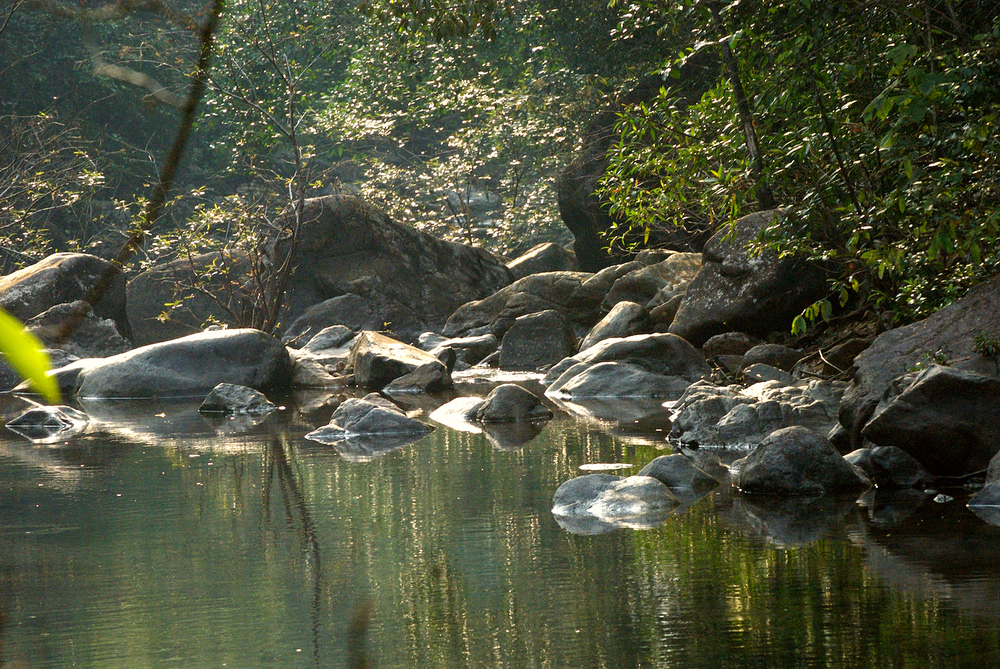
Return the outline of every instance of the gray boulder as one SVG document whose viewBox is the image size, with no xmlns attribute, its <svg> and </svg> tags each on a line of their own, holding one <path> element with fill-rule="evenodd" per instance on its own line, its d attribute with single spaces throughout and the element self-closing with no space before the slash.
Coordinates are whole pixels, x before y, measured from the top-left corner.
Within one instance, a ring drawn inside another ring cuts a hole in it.
<svg viewBox="0 0 1000 669">
<path fill-rule="evenodd" d="M 477 364 L 499 349 L 500 343 L 494 335 L 490 334 L 456 338 L 446 338 L 434 339 L 437 343 L 429 348 L 421 347 L 435 355 L 443 349 L 449 348 L 454 351 L 458 360 L 467 365 L 471 366 Z M 425 339 L 429 343 L 433 340 Z"/>
<path fill-rule="evenodd" d="M 131 330 L 126 309 L 125 276 L 109 262 L 93 255 L 78 253 L 56 253 L 28 267 L 0 277 L 0 307 L 23 322 L 41 314 L 53 306 L 82 300 L 101 282 L 106 283 L 106 289 L 93 307 L 94 313 L 100 318 L 113 320 L 119 333 L 126 338 L 131 338 Z"/>
<path fill-rule="evenodd" d="M 333 414 L 329 424 L 305 435 L 307 439 L 327 443 L 362 436 L 422 436 L 433 430 L 432 426 L 408 417 L 395 406 L 381 402 L 376 403 L 367 399 L 351 398 L 342 403 Z"/>
<path fill-rule="evenodd" d="M 701 268 L 702 256 L 698 253 L 673 253 L 661 261 L 635 269 L 616 280 L 603 300 L 602 307 L 607 310 L 622 301 L 632 301 L 651 308 L 667 302 L 676 294 L 683 294 L 690 282 Z"/>
<path fill-rule="evenodd" d="M 679 376 L 654 373 L 638 365 L 620 361 L 606 361 L 591 365 L 583 364 L 573 367 L 550 386 L 547 393 L 563 398 L 573 399 L 600 398 L 657 398 L 664 399 L 680 397 L 692 382 Z"/>
<path fill-rule="evenodd" d="M 429 353 L 376 332 L 362 332 L 356 340 L 349 357 L 349 366 L 353 368 L 355 382 L 360 386 L 375 390 L 379 390 L 394 380 L 412 372 L 423 366 L 438 367 L 447 375 L 447 370 L 444 364 L 434 356 Z"/>
<path fill-rule="evenodd" d="M 858 449 L 844 456 L 847 461 L 861 469 L 880 490 L 891 490 L 905 488 L 926 487 L 933 479 L 918 461 L 901 449 L 890 446 Z"/>
<path fill-rule="evenodd" d="M 375 312 L 375 307 L 370 300 L 355 294 L 346 294 L 325 300 L 309 307 L 297 318 L 285 328 L 283 340 L 292 345 L 297 341 L 309 342 L 313 337 L 335 325 L 353 332 L 382 330 L 386 323 Z M 336 332 L 343 333 L 342 329 Z"/>
<path fill-rule="evenodd" d="M 984 487 L 971 497 L 968 503 L 969 508 L 984 507 L 1000 507 L 1000 452 L 991 459 L 987 471 Z M 987 519 L 992 524 L 1000 525 L 1000 512 L 994 510 Z"/>
<path fill-rule="evenodd" d="M 787 372 L 791 371 L 794 366 L 804 355 L 801 351 L 783 345 L 763 343 L 755 346 L 746 351 L 743 356 L 742 366 L 745 368 L 755 364 L 764 364 Z"/>
<path fill-rule="evenodd" d="M 742 372 L 747 383 L 753 384 L 768 381 L 775 381 L 785 386 L 791 385 L 793 381 L 792 375 L 782 369 L 766 364 L 760 363 L 756 363 L 743 368 Z"/>
<path fill-rule="evenodd" d="M 238 415 L 264 415 L 277 410 L 277 406 L 269 401 L 264 394 L 254 389 L 245 386 L 223 383 L 214 387 L 199 407 L 199 412 L 213 414 Z"/>
<path fill-rule="evenodd" d="M 742 332 L 726 332 L 711 337 L 703 344 L 702 349 L 707 357 L 726 355 L 742 356 L 756 346 L 763 343 L 760 339 Z"/>
<path fill-rule="evenodd" d="M 751 254 L 746 247 L 779 215 L 777 211 L 766 211 L 748 215 L 736 221 L 734 234 L 727 228 L 716 233 L 706 244 L 703 251 L 703 266 L 691 283 L 669 330 L 699 347 L 711 337 L 726 331 L 737 330 L 765 338 L 772 331 L 787 331 L 794 317 L 806 307 L 827 294 L 826 275 L 819 267 L 797 256 L 780 257 L 774 252 Z"/>
<path fill-rule="evenodd" d="M 862 430 L 862 436 L 873 443 L 884 446 L 897 446 L 914 457 L 932 474 L 942 476 L 961 476 L 985 469 L 1000 447 L 1000 379 L 954 368 L 934 365 L 917 375 L 902 393 L 884 403 Z"/>
<path fill-rule="evenodd" d="M 103 359 L 82 359 L 53 372 L 64 394 L 84 398 L 106 399 L 125 398 L 166 398 L 203 396 L 220 383 L 228 383 L 250 387 L 263 392 L 289 390 L 292 374 L 292 365 L 287 349 L 275 338 L 258 330 L 238 329 L 205 332 L 170 341 L 149 345 Z"/>
<path fill-rule="evenodd" d="M 648 332 L 650 321 L 649 314 L 643 306 L 635 302 L 625 301 L 620 301 L 613 306 L 610 312 L 595 325 L 580 344 L 580 349 L 584 350 L 605 339 L 616 337 L 625 337 Z"/>
<path fill-rule="evenodd" d="M 658 480 L 669 488 L 697 491 L 712 489 L 718 486 L 721 482 L 695 465 L 689 458 L 682 454 L 677 453 L 670 455 L 659 456 L 640 469 L 638 476 L 650 476 Z"/>
<path fill-rule="evenodd" d="M 484 299 L 466 303 L 456 310 L 448 320 L 442 332 L 447 338 L 491 333 L 501 339 L 517 318 L 551 309 L 557 311 L 570 322 L 579 327 L 588 329 L 600 319 L 598 311 L 603 294 L 598 295 L 582 288 L 592 275 L 584 273 L 563 271 L 530 275 L 518 280 Z"/>
<path fill-rule="evenodd" d="M 732 466 L 737 472 L 735 480 L 737 486 L 745 492 L 774 495 L 813 495 L 846 492 L 860 492 L 872 486 L 871 482 L 860 470 L 846 461 L 825 438 L 804 427 L 792 426 L 775 431 L 761 442 L 759 446 L 747 456 Z"/>
<path fill-rule="evenodd" d="M 356 335 L 355 331 L 343 325 L 334 325 L 322 329 L 309 339 L 301 349 L 310 353 L 318 353 L 340 348 L 349 343 Z"/>
<path fill-rule="evenodd" d="M 568 251 L 554 242 L 540 243 L 521 256 L 506 264 L 515 280 L 533 274 L 557 271 L 579 271 L 574 253 Z"/>
<path fill-rule="evenodd" d="M 97 316 L 86 302 L 80 300 L 75 302 L 56 305 L 25 322 L 25 329 L 32 333 L 48 346 L 57 346 L 69 354 L 80 358 L 89 357 L 108 357 L 131 349 L 131 344 L 120 334 L 114 321 Z M 76 322 L 67 339 L 61 340 L 61 334 L 64 326 L 71 321 Z"/>
<path fill-rule="evenodd" d="M 976 350 L 975 341 L 976 335 L 981 333 L 994 334 L 1000 333 L 1000 276 L 972 289 L 962 298 L 925 319 L 912 324 L 885 332 L 878 336 L 868 348 L 856 356 L 853 361 L 856 370 L 851 387 L 845 395 L 840 414 L 841 422 L 850 434 L 853 449 L 863 446 L 861 431 L 869 420 L 886 391 L 897 377 L 937 356 L 943 356 L 950 367 L 996 376 L 998 367 L 994 358 L 984 356 Z"/>
<path fill-rule="evenodd" d="M 549 386 L 548 392 L 555 392 L 571 378 L 588 367 L 604 362 L 613 361 L 628 362 L 655 374 L 678 377 L 693 382 L 707 376 L 711 371 L 702 354 L 685 340 L 670 334 L 644 334 L 620 338 L 606 339 L 558 363 L 545 376 L 543 383 Z"/>
<path fill-rule="evenodd" d="M 560 313 L 554 310 L 548 310 L 519 317 L 504 335 L 500 347 L 499 367 L 504 370 L 535 370 L 548 367 L 573 354 L 576 348 L 576 339 L 568 322 Z"/>
<path fill-rule="evenodd" d="M 447 364 L 439 359 L 431 362 L 424 363 L 405 375 L 396 378 L 383 387 L 383 392 L 390 395 L 421 393 L 434 393 L 443 391 L 452 387 L 453 383 Z"/>
<path fill-rule="evenodd" d="M 521 421 L 549 420 L 553 414 L 541 401 L 538 397 L 529 391 L 515 384 L 503 384 L 493 389 L 486 397 L 482 404 L 476 409 L 475 418 L 481 423 L 501 423 Z"/>
<path fill-rule="evenodd" d="M 591 474 L 571 479 L 561 484 L 554 494 L 552 513 L 564 528 L 576 533 L 595 534 L 619 528 L 648 529 L 660 525 L 678 503 L 667 487 L 655 478 L 644 476 L 623 477 L 605 474 Z"/>
<path fill-rule="evenodd" d="M 682 443 L 723 449 L 745 449 L 756 445 L 775 430 L 792 426 L 802 426 L 823 434 L 828 433 L 837 420 L 838 406 L 845 384 L 814 379 L 799 381 L 790 386 L 774 381 L 758 383 L 745 388 L 737 386 L 719 387 L 703 381 L 691 385 L 684 394 L 673 406 L 674 411 L 672 435 Z"/>
</svg>

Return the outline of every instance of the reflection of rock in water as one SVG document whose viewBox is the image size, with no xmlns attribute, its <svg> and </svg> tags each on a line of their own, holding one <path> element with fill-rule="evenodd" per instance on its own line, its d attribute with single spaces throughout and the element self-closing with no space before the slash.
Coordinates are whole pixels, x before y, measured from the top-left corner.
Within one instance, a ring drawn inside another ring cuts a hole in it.
<svg viewBox="0 0 1000 669">
<path fill-rule="evenodd" d="M 985 523 L 960 501 L 947 504 L 925 504 L 904 521 L 887 530 L 872 523 L 864 524 L 850 538 L 864 549 L 867 567 L 871 572 L 896 589 L 922 597 L 931 597 L 949 602 L 964 612 L 991 619 L 1000 619 L 1000 541 L 1000 528 Z"/>
<path fill-rule="evenodd" d="M 662 400 L 646 398 L 614 399 L 586 399 L 576 398 L 571 401 L 550 396 L 546 397 L 560 409 L 595 424 L 601 429 L 628 442 L 648 443 L 652 441 L 664 441 L 671 430 L 670 410 L 665 408 Z"/>
<path fill-rule="evenodd" d="M 500 450 L 515 450 L 535 439 L 543 430 L 548 421 L 544 420 L 541 421 L 520 421 L 508 423 L 486 423 L 482 425 L 482 429 L 493 446 Z"/>
<path fill-rule="evenodd" d="M 847 515 L 855 508 L 856 495 L 837 496 L 791 497 L 741 494 L 734 496 L 732 508 L 730 512 L 735 523 L 744 527 L 767 542 L 780 548 L 800 547 L 824 538 L 833 530 L 843 524 Z"/>
<path fill-rule="evenodd" d="M 369 462 L 422 439 L 426 435 L 384 435 L 382 436 L 357 436 L 335 442 L 333 446 L 343 459 L 354 462 Z"/>
<path fill-rule="evenodd" d="M 915 513 L 930 498 L 922 490 L 910 489 L 890 490 L 886 491 L 874 489 L 864 495 L 860 502 L 868 511 L 868 518 L 871 525 L 880 529 L 889 529 L 903 522 Z"/>
</svg>

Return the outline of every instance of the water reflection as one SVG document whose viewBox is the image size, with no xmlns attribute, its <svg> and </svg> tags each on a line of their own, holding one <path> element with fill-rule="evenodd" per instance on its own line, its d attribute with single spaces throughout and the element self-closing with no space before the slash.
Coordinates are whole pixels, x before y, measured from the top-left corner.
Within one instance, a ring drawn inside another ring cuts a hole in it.
<svg viewBox="0 0 1000 669">
<path fill-rule="evenodd" d="M 1000 633 L 989 607 L 1000 593 L 1000 529 L 985 524 L 956 501 L 949 505 L 889 503 L 786 507 L 733 496 L 726 487 L 675 511 L 654 528 L 582 535 L 565 531 L 550 513 L 553 491 L 586 463 L 645 463 L 661 453 L 654 444 L 625 441 L 584 420 L 558 416 L 518 449 L 500 450 L 485 435 L 440 428 L 420 441 L 360 462 L 301 437 L 324 422 L 289 409 L 242 434 L 221 434 L 192 407 L 140 406 L 95 410 L 96 428 L 59 445 L 41 447 L 10 434 L 0 444 L 0 667 L 131 666 L 348 667 L 362 658 L 379 667 L 745 667 L 844 666 L 991 666 L 1000 661 Z"/>
</svg>

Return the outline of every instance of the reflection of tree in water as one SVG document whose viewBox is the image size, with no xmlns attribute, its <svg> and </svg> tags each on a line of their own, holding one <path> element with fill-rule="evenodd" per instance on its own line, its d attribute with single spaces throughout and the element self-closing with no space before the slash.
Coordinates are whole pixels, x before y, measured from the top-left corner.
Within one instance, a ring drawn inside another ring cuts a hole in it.
<svg viewBox="0 0 1000 669">
<path fill-rule="evenodd" d="M 320 613 L 321 603 L 321 564 L 319 544 L 316 529 L 302 488 L 301 475 L 294 463 L 294 452 L 285 433 L 273 437 L 264 452 L 263 468 L 262 503 L 266 522 L 270 522 L 272 515 L 272 498 L 277 482 L 277 493 L 284 507 L 285 525 L 299 539 L 305 575 L 312 593 L 312 604 L 311 611 L 314 661 L 319 662 Z"/>
</svg>

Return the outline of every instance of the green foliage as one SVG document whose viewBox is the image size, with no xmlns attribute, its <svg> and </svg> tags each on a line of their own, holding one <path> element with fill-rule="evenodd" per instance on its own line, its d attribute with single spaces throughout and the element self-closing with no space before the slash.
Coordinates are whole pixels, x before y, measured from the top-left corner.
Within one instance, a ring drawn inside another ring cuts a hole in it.
<svg viewBox="0 0 1000 669">
<path fill-rule="evenodd" d="M 17 373 L 30 382 L 34 388 L 52 404 L 57 404 L 61 401 L 59 388 L 55 378 L 46 374 L 51 366 L 49 358 L 44 346 L 35 336 L 25 330 L 20 322 L 4 310 L 0 309 L 0 350 Z"/>
<path fill-rule="evenodd" d="M 891 308 L 901 321 L 922 317 L 959 296 L 972 284 L 1000 271 L 996 259 L 1000 238 L 1000 215 L 997 211 L 1000 138 L 996 130 L 1000 104 L 1000 10 L 995 3 L 972 0 L 924 0 L 901 5 L 890 1 L 827 3 L 797 1 L 724 4 L 722 14 L 752 106 L 767 182 L 787 213 L 762 237 L 763 246 L 784 253 L 803 253 L 836 269 L 829 299 L 812 306 L 796 323 L 825 316 L 823 304 L 866 304 L 879 309 Z M 664 94 L 651 105 L 628 110 L 620 122 L 621 138 L 602 189 L 612 208 L 640 228 L 688 223 L 699 218 L 730 220 L 750 210 L 748 199 L 754 185 L 732 99 L 724 82 L 688 109 L 679 105 L 666 77 Z M 701 12 L 701 27 L 677 48 L 714 49 L 703 8 L 685 2 L 668 7 L 647 1 L 637 6 L 664 25 Z"/>
</svg>

